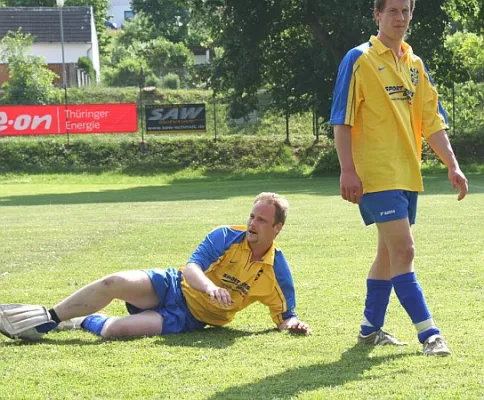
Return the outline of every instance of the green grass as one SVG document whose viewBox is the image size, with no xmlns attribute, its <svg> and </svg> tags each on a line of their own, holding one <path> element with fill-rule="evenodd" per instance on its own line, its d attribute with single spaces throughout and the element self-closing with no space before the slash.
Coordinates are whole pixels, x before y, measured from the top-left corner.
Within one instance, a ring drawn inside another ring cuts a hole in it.
<svg viewBox="0 0 484 400">
<path fill-rule="evenodd" d="M 228 328 L 208 328 L 204 332 L 162 337 L 106 341 L 81 331 L 50 334 L 40 343 L 24 343 L 0 337 L 0 399 L 315 399 L 482 399 L 484 395 L 484 318 L 484 175 L 469 175 L 471 194 L 459 204 L 444 175 L 434 174 L 425 177 L 426 191 L 419 199 L 419 213 L 414 231 L 417 250 L 416 269 L 434 317 L 451 345 L 453 356 L 441 359 L 424 357 L 409 319 L 392 295 L 385 328 L 410 344 L 404 348 L 362 348 L 355 345 L 364 299 L 366 273 L 374 255 L 376 229 L 363 227 L 356 207 L 339 199 L 337 178 L 284 178 L 278 175 L 227 180 L 222 177 L 178 176 L 125 177 L 111 174 L 103 175 L 11 175 L 0 177 L 0 303 L 38 303 L 50 306 L 91 280 L 119 270 L 183 265 L 193 249 L 213 226 L 244 223 L 254 196 L 264 190 L 276 191 L 288 197 L 291 205 L 288 221 L 278 240 L 292 268 L 297 290 L 297 309 L 302 319 L 310 323 L 314 332 L 310 337 L 293 336 L 275 331 L 266 308 L 257 304 L 241 312 Z M 105 310 L 110 314 L 124 314 L 124 306 L 117 301 Z"/>
</svg>

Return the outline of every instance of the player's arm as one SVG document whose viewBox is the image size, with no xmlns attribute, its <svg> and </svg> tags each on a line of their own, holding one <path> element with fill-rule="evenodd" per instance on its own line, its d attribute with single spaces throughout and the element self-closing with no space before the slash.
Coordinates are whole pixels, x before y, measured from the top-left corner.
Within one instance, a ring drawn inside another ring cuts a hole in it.
<svg viewBox="0 0 484 400">
<path fill-rule="evenodd" d="M 221 307 L 226 307 L 232 304 L 230 293 L 226 289 L 216 286 L 204 273 L 201 267 L 195 263 L 189 261 L 186 265 L 182 273 L 190 287 L 201 292 L 206 293 L 209 295 L 212 302 L 217 301 Z"/>
<path fill-rule="evenodd" d="M 303 334 L 308 335 L 312 333 L 311 329 L 308 324 L 301 321 L 295 317 L 292 317 L 285 320 L 280 324 L 278 325 L 278 329 L 281 331 L 287 330 L 291 333 L 299 334 Z"/>
<path fill-rule="evenodd" d="M 432 149 L 439 157 L 448 169 L 448 177 L 454 189 L 459 190 L 458 201 L 462 200 L 466 195 L 468 191 L 468 183 L 467 179 L 460 168 L 445 130 L 440 130 L 427 138 L 427 141 Z"/>
<path fill-rule="evenodd" d="M 341 169 L 340 182 L 340 192 L 343 199 L 356 204 L 359 204 L 363 191 L 362 184 L 360 179 L 357 174 L 352 154 L 351 139 L 351 128 L 347 125 L 334 125 L 335 143 Z"/>
</svg>

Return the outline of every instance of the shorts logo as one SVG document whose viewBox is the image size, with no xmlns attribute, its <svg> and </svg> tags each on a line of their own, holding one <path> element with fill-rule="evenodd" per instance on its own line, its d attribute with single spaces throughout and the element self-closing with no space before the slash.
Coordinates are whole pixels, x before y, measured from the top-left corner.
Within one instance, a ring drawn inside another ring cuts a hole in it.
<svg viewBox="0 0 484 400">
<path fill-rule="evenodd" d="M 412 68 L 414 67 L 410 68 L 411 80 L 414 86 L 417 86 L 419 82 L 419 72 L 417 68 Z"/>
<path fill-rule="evenodd" d="M 394 209 L 390 210 L 380 212 L 380 216 L 395 214 L 396 212 L 396 210 Z"/>
</svg>

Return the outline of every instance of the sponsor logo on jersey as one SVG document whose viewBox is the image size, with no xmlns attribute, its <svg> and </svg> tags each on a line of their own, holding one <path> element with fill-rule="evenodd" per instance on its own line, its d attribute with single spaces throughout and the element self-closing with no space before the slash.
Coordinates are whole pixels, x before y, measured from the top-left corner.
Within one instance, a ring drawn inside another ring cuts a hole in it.
<svg viewBox="0 0 484 400">
<path fill-rule="evenodd" d="M 412 84 L 415 86 L 417 86 L 419 82 L 419 70 L 416 68 L 411 67 L 410 70 Z"/>
<path fill-rule="evenodd" d="M 412 104 L 412 100 L 415 93 L 411 90 L 407 88 L 406 88 L 402 85 L 398 85 L 394 86 L 386 86 L 385 89 L 390 97 L 392 101 L 407 101 L 410 105 Z"/>
</svg>

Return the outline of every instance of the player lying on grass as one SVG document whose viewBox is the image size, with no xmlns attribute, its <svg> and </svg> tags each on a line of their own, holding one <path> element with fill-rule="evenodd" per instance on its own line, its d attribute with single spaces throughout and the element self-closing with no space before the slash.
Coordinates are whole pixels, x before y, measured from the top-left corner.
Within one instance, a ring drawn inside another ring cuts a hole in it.
<svg viewBox="0 0 484 400">
<path fill-rule="evenodd" d="M 299 320 L 295 312 L 295 290 L 289 266 L 282 252 L 274 241 L 283 227 L 287 216 L 288 204 L 287 200 L 275 193 L 261 193 L 256 198 L 248 219 L 248 226 L 226 226 L 218 228 L 208 234 L 189 259 L 185 267 L 178 270 L 171 268 L 120 272 L 109 275 L 83 287 L 49 310 L 44 307 L 18 304 L 0 305 L 0 332 L 11 338 L 35 339 L 52 330 L 84 329 L 105 338 L 120 337 L 148 336 L 186 332 L 203 329 L 207 325 L 222 326 L 232 321 L 236 313 L 258 300 L 269 308 L 272 318 L 279 329 L 308 335 L 311 331 L 307 324 Z M 118 318 L 96 313 L 115 299 L 125 301 L 130 316 Z"/>
</svg>

